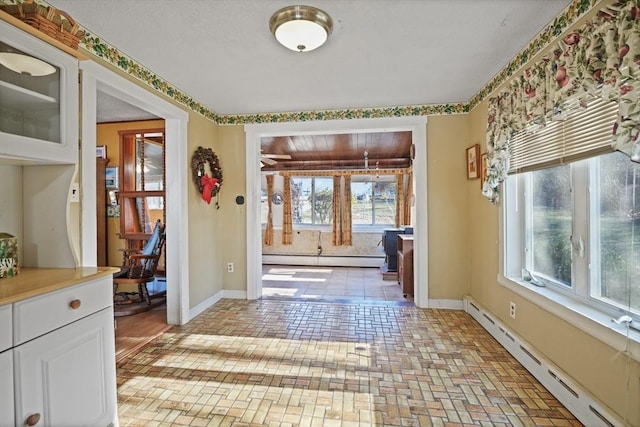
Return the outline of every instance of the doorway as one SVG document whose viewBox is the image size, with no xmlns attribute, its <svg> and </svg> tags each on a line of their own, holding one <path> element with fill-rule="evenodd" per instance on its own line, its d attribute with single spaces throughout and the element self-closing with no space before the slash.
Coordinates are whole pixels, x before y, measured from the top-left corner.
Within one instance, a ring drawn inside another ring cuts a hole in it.
<svg viewBox="0 0 640 427">
<path fill-rule="evenodd" d="M 416 237 L 413 256 L 417 259 L 427 259 L 428 253 L 427 240 L 427 197 L 426 193 L 427 157 L 426 117 L 409 117 L 312 122 L 280 123 L 245 125 L 246 139 L 247 225 L 247 296 L 250 300 L 262 297 L 262 223 L 260 214 L 261 186 L 260 162 L 261 158 L 260 147 L 261 138 L 287 135 L 338 134 L 395 131 L 411 131 L 415 146 L 414 177 L 415 200 L 414 205 L 415 210 L 414 233 Z M 426 307 L 428 303 L 428 274 L 426 262 L 414 263 L 415 282 L 421 285 L 415 287 L 414 301 L 420 307 Z"/>
<path fill-rule="evenodd" d="M 189 281 L 188 258 L 187 205 L 187 126 L 188 116 L 186 112 L 96 63 L 92 61 L 82 61 L 81 68 L 83 77 L 82 88 L 82 154 L 81 189 L 95 189 L 96 171 L 95 167 L 97 108 L 98 92 L 105 93 L 117 99 L 165 120 L 166 157 L 173 160 L 166 165 L 166 198 L 173 201 L 166 209 L 167 242 L 166 251 L 167 323 L 179 325 L 187 323 L 189 319 L 189 300 L 188 285 Z M 82 229 L 80 266 L 96 266 L 96 195 L 94 190 L 83 191 L 82 203 Z"/>
</svg>

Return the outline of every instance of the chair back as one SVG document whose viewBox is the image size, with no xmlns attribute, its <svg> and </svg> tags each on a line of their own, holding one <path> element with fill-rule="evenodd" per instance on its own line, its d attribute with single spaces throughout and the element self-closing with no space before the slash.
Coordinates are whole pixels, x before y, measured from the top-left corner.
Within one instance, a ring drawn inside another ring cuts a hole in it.
<svg viewBox="0 0 640 427">
<path fill-rule="evenodd" d="M 153 259 L 148 259 L 142 262 L 143 269 L 149 271 L 150 275 L 154 275 L 157 267 L 162 249 L 165 239 L 165 227 L 159 218 L 154 227 L 152 234 L 145 245 L 141 252 L 144 255 L 155 255 Z"/>
</svg>

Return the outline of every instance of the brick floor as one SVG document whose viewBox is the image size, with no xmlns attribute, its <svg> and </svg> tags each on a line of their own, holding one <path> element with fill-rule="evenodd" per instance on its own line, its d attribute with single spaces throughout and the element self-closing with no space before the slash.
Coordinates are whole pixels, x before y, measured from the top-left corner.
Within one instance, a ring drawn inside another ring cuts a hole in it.
<svg viewBox="0 0 640 427">
<path fill-rule="evenodd" d="M 172 328 L 117 368 L 120 426 L 518 426 L 577 426 L 581 425 L 556 399 L 467 314 L 461 311 L 420 309 L 405 303 L 332 303 L 308 301 L 259 300 L 253 301 L 224 299 L 220 301 L 186 325 Z"/>
</svg>

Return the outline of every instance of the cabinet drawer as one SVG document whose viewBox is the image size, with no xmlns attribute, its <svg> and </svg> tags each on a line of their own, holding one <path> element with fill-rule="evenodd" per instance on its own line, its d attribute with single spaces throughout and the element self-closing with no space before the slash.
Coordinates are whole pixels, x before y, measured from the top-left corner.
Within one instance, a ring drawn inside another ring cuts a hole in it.
<svg viewBox="0 0 640 427">
<path fill-rule="evenodd" d="M 14 329 L 13 344 L 18 345 L 96 312 L 104 308 L 112 305 L 112 279 L 110 275 L 102 278 L 15 303 L 14 308 Z"/>
<path fill-rule="evenodd" d="M 0 307 L 0 352 L 12 347 L 12 305 L 5 305 Z"/>
</svg>

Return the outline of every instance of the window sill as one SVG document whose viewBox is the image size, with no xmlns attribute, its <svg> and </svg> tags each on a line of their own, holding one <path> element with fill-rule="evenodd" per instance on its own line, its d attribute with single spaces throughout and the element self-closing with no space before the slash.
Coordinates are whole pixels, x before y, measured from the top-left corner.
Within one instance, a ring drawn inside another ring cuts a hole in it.
<svg viewBox="0 0 640 427">
<path fill-rule="evenodd" d="M 612 316 L 580 302 L 570 297 L 546 287 L 538 287 L 526 282 L 515 281 L 498 274 L 498 283 L 549 312 L 568 322 L 589 335 L 611 346 L 621 352 L 628 352 L 630 357 L 640 363 L 640 332 L 634 330 L 623 324 L 618 325 L 612 321 Z"/>
</svg>

